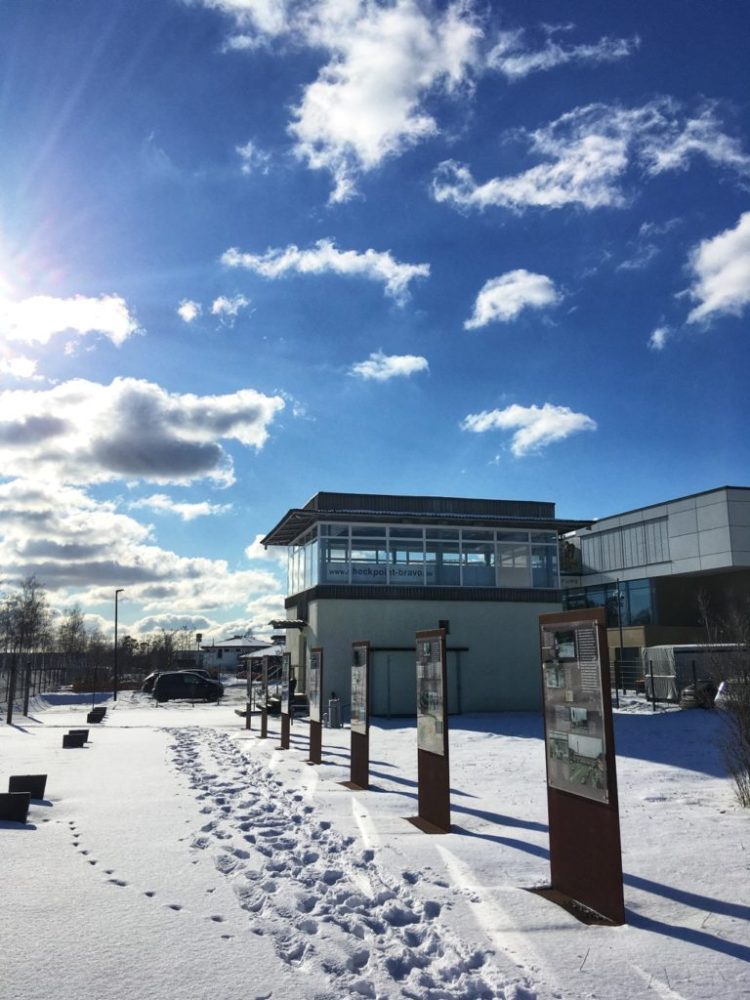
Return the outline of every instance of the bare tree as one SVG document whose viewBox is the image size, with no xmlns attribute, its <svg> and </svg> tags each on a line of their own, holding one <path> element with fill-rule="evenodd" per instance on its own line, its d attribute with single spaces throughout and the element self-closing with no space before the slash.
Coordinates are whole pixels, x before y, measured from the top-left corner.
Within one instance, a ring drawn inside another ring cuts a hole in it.
<svg viewBox="0 0 750 1000">
<path fill-rule="evenodd" d="M 7 688 L 8 713 L 7 718 L 8 723 L 12 722 L 13 706 L 19 679 L 19 667 L 25 666 L 24 712 L 28 712 L 28 698 L 32 675 L 32 655 L 40 653 L 46 643 L 50 627 L 50 615 L 44 588 L 34 575 L 23 580 L 18 591 L 7 596 L 2 619 L 4 647 L 10 654 L 10 671 Z"/>
</svg>

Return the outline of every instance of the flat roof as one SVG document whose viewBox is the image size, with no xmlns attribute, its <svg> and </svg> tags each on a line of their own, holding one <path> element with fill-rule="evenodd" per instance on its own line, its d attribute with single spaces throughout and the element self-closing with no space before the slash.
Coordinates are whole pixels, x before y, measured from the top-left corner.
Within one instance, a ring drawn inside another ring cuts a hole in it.
<svg viewBox="0 0 750 1000">
<path fill-rule="evenodd" d="M 732 491 L 744 492 L 750 494 L 750 487 L 744 486 L 738 486 L 724 485 L 682 496 L 672 498 L 613 514 L 604 515 L 598 518 L 593 518 L 586 523 L 596 527 L 603 522 L 649 510 L 717 493 Z"/>
<path fill-rule="evenodd" d="M 432 496 L 419 496 L 320 492 L 316 494 L 303 508 L 291 508 L 261 541 L 265 545 L 288 545 L 316 523 L 322 521 L 334 521 L 368 523 L 392 523 L 422 525 L 453 524 L 457 526 L 500 527 L 521 527 L 552 530 L 562 533 L 591 525 L 591 520 L 559 519 L 555 517 L 555 504 L 550 502 Z"/>
</svg>

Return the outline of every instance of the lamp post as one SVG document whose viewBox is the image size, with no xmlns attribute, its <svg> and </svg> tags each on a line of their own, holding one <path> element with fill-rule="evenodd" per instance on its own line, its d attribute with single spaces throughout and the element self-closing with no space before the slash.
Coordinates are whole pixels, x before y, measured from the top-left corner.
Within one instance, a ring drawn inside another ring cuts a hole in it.
<svg viewBox="0 0 750 1000">
<path fill-rule="evenodd" d="M 114 629 L 114 644 L 113 667 L 113 700 L 117 701 L 119 679 L 118 670 L 118 600 L 119 594 L 123 592 L 124 588 L 119 588 L 115 590 L 115 606 Z"/>
<path fill-rule="evenodd" d="M 619 657 L 616 657 L 615 668 L 616 691 L 619 687 L 622 676 L 622 663 L 624 648 L 622 614 L 622 606 L 624 595 L 620 589 L 620 581 L 618 577 L 616 581 L 616 591 L 618 615 L 619 638 L 620 642 L 619 653 Z M 616 697 L 617 708 L 619 706 L 619 690 Z"/>
</svg>

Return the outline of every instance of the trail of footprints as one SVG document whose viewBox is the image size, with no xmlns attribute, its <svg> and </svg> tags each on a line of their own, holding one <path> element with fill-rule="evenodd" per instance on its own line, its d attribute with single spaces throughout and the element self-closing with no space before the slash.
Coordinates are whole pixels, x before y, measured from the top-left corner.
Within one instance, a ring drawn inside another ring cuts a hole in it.
<svg viewBox="0 0 750 1000">
<path fill-rule="evenodd" d="M 415 1000 L 472 1000 L 506 997 L 498 971 L 492 967 L 488 952 L 468 950 L 440 922 L 441 903 L 421 900 L 410 890 L 420 877 L 407 872 L 399 882 L 374 864 L 374 851 L 355 849 L 353 839 L 340 836 L 305 803 L 302 795 L 285 787 L 264 764 L 248 759 L 228 734 L 210 730 L 186 729 L 175 732 L 171 749 L 177 770 L 182 771 L 201 802 L 206 821 L 191 843 L 195 850 L 214 849 L 216 870 L 231 878 L 240 906 L 248 913 L 254 933 L 271 935 L 278 956 L 291 966 L 303 968 L 311 962 L 329 976 L 340 994 L 384 1000 L 398 995 Z"/>
<path fill-rule="evenodd" d="M 105 882 L 116 887 L 124 888 L 129 887 L 130 883 L 116 876 L 115 869 L 102 867 L 97 859 L 90 856 L 90 850 L 81 846 L 81 836 L 74 821 L 68 821 L 68 824 L 72 845 L 88 864 L 106 876 Z M 165 908 L 175 912 L 183 911 L 183 906 L 178 903 L 166 903 Z M 157 894 L 154 889 L 142 890 L 142 895 L 153 900 Z M 206 918 L 214 922 L 220 923 L 224 922 L 224 917 L 215 914 Z M 228 934 L 221 934 L 222 938 L 229 940 L 233 935 Z"/>
</svg>

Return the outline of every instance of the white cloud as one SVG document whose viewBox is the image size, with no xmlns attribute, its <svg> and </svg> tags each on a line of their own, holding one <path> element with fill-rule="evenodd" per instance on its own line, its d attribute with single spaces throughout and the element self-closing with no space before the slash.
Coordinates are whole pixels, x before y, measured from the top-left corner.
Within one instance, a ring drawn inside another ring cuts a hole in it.
<svg viewBox="0 0 750 1000">
<path fill-rule="evenodd" d="M 514 319 L 526 308 L 540 309 L 557 304 L 562 298 L 549 277 L 522 269 L 518 269 L 487 281 L 477 296 L 472 317 L 464 323 L 464 329 L 477 329 L 496 321 L 507 322 Z"/>
<path fill-rule="evenodd" d="M 275 595 L 264 595 L 253 599 L 247 602 L 245 610 L 249 618 L 249 624 L 258 633 L 269 632 L 271 620 L 285 620 L 288 616 L 284 603 L 284 596 L 281 592 Z"/>
<path fill-rule="evenodd" d="M 720 123 L 716 117 L 715 106 L 707 106 L 697 117 L 682 123 L 671 121 L 668 128 L 651 136 L 642 153 L 650 173 L 657 174 L 667 171 L 688 169 L 692 156 L 697 154 L 703 156 L 716 165 L 728 167 L 743 175 L 750 173 L 750 157 L 743 152 L 739 140 L 722 132 Z"/>
<path fill-rule="evenodd" d="M 541 49 L 533 50 L 526 47 L 525 34 L 522 30 L 500 32 L 497 43 L 487 55 L 487 65 L 492 69 L 500 71 L 512 82 L 521 79 L 534 72 L 546 71 L 558 66 L 571 63 L 595 64 L 605 62 L 613 62 L 631 55 L 639 44 L 639 38 L 627 39 L 603 37 L 595 43 L 566 46 L 548 38 Z"/>
<path fill-rule="evenodd" d="M 481 433 L 493 430 L 511 430 L 516 432 L 512 435 L 511 452 L 518 457 L 539 450 L 554 442 L 563 440 L 573 434 L 585 430 L 595 430 L 597 426 L 595 421 L 583 413 L 577 413 L 568 408 L 547 403 L 540 407 L 535 405 L 525 407 L 515 404 L 501 410 L 497 409 L 469 415 L 460 423 L 463 430 Z"/>
<path fill-rule="evenodd" d="M 649 338 L 648 345 L 651 350 L 659 351 L 663 350 L 672 332 L 668 326 L 659 326 L 653 330 Z"/>
<path fill-rule="evenodd" d="M 438 91 L 450 92 L 466 81 L 470 68 L 479 62 L 477 46 L 482 34 L 468 3 L 455 2 L 439 13 L 430 4 L 409 0 L 396 0 L 388 5 L 351 1 L 347 3 L 322 2 L 313 7 L 305 22 L 306 42 L 329 52 L 330 60 L 320 71 L 317 79 L 306 88 L 290 126 L 297 154 L 312 168 L 330 171 L 336 183 L 330 200 L 341 203 L 355 194 L 357 176 L 439 131 L 438 123 L 426 108 L 425 99 Z"/>
<path fill-rule="evenodd" d="M 621 271 L 635 271 L 645 269 L 648 265 L 660 252 L 658 247 L 652 243 L 642 243 L 635 247 L 631 255 L 617 265 L 616 270 Z"/>
<path fill-rule="evenodd" d="M 212 628 L 216 628 L 216 623 L 202 615 L 161 613 L 163 614 L 152 615 L 133 622 L 129 628 L 129 632 L 141 636 L 146 636 L 158 632 L 174 633 L 185 630 L 189 633 L 186 637 L 188 644 L 188 648 L 195 648 L 195 638 L 198 633 L 204 636 Z"/>
<path fill-rule="evenodd" d="M 235 248 L 228 249 L 221 258 L 226 266 L 244 268 L 271 279 L 279 278 L 291 272 L 319 275 L 329 273 L 378 281 L 384 284 L 386 293 L 399 301 L 403 301 L 408 293 L 408 285 L 415 278 L 428 276 L 430 272 L 429 264 L 406 264 L 396 261 L 389 252 L 379 252 L 371 249 L 361 252 L 352 250 L 342 251 L 337 248 L 332 240 L 320 239 L 312 249 L 302 250 L 292 244 L 283 249 L 269 249 L 265 254 L 257 255 L 241 252 Z"/>
<path fill-rule="evenodd" d="M 692 323 L 709 320 L 715 316 L 726 314 L 739 316 L 750 303 L 750 212 L 745 212 L 740 217 L 734 229 L 728 229 L 714 237 L 703 241 L 690 252 L 690 267 L 694 280 L 689 292 L 690 296 L 699 303 L 689 314 L 687 322 Z"/>
<path fill-rule="evenodd" d="M 217 10 L 232 17 L 240 34 L 234 36 L 229 40 L 228 47 L 236 49 L 255 48 L 265 40 L 282 34 L 290 29 L 289 16 L 293 5 L 292 0 L 200 0 L 205 7 Z"/>
<path fill-rule="evenodd" d="M 240 310 L 248 306 L 251 301 L 244 296 L 240 294 L 230 298 L 225 296 L 221 296 L 215 299 L 211 306 L 211 314 L 217 316 L 226 316 L 232 318 L 236 318 Z"/>
<path fill-rule="evenodd" d="M 451 160 L 441 163 L 433 178 L 432 191 L 435 199 L 465 209 L 482 209 L 492 206 L 521 211 L 529 207 L 555 209 L 570 205 L 577 205 L 589 210 L 606 207 L 623 207 L 629 202 L 625 182 L 632 176 L 652 177 L 667 170 L 684 169 L 693 154 L 702 154 L 715 164 L 730 168 L 744 175 L 750 173 L 750 159 L 741 152 L 738 142 L 724 134 L 712 110 L 704 111 L 698 119 L 685 119 L 675 102 L 663 99 L 632 109 L 596 104 L 573 109 L 548 125 L 531 132 L 522 131 L 517 134 L 527 142 L 531 153 L 542 158 L 541 162 L 518 174 L 477 183 L 468 167 Z"/>
<path fill-rule="evenodd" d="M 397 376 L 409 376 L 417 372 L 429 370 L 429 366 L 426 357 L 411 355 L 385 355 L 381 350 L 370 354 L 369 359 L 354 364 L 350 370 L 350 374 L 366 380 L 386 381 Z"/>
<path fill-rule="evenodd" d="M 232 509 L 232 504 L 217 504 L 206 501 L 198 502 L 179 502 L 164 494 L 155 494 L 131 502 L 127 505 L 132 509 L 149 509 L 160 512 L 177 514 L 184 521 L 191 521 L 199 517 L 216 515 L 226 513 Z"/>
<path fill-rule="evenodd" d="M 42 377 L 36 374 L 37 366 L 37 361 L 24 356 L 13 356 L 11 357 L 0 358 L 0 374 L 5 374 L 17 379 L 38 379 Z"/>
<path fill-rule="evenodd" d="M 255 173 L 259 173 L 265 175 L 269 173 L 271 159 L 270 154 L 258 148 L 256 144 L 249 140 L 245 145 L 236 147 L 236 151 L 239 155 L 242 161 L 241 170 L 243 174 L 249 175 Z"/>
<path fill-rule="evenodd" d="M 139 328 L 124 299 L 117 295 L 102 295 L 97 298 L 86 297 L 78 295 L 70 298 L 57 298 L 46 295 L 37 295 L 15 302 L 5 300 L 0 302 L 0 337 L 29 344 L 46 344 L 56 335 L 66 332 L 75 334 L 81 337 L 93 333 L 100 333 L 109 338 L 116 346 L 120 346 L 128 337 L 139 332 Z"/>
<path fill-rule="evenodd" d="M 249 388 L 225 395 L 171 394 L 154 383 L 123 377 L 106 386 L 81 379 L 65 382 L 46 390 L 8 390 L 0 392 L 0 463 L 6 476 L 26 476 L 50 482 L 91 483 L 120 479 L 182 484 L 205 476 L 225 485 L 233 481 L 232 460 L 219 442 L 231 439 L 251 448 L 261 449 L 268 438 L 270 424 L 285 404 L 281 396 L 267 396 Z"/>
<path fill-rule="evenodd" d="M 248 560 L 253 561 L 258 561 L 271 562 L 286 568 L 287 562 L 287 552 L 285 548 L 273 546 L 266 548 L 262 545 L 262 539 L 266 536 L 263 534 L 256 534 L 252 543 L 245 548 L 244 553 Z"/>
<path fill-rule="evenodd" d="M 200 303 L 190 300 L 183 300 L 178 307 L 177 312 L 181 319 L 186 323 L 190 324 L 201 315 L 202 309 Z"/>
<path fill-rule="evenodd" d="M 113 587 L 124 587 L 124 619 L 135 606 L 154 614 L 206 614 L 209 610 L 244 606 L 250 598 L 281 594 L 279 575 L 264 568 L 232 572 L 224 560 L 181 556 L 156 544 L 150 528 L 119 512 L 115 503 L 95 500 L 80 488 L 57 484 L 52 490 L 46 482 L 17 480 L 0 484 L 0 564 L 4 581 L 17 581 L 33 573 L 63 605 L 78 600 L 84 605 L 111 604 Z"/>
</svg>

